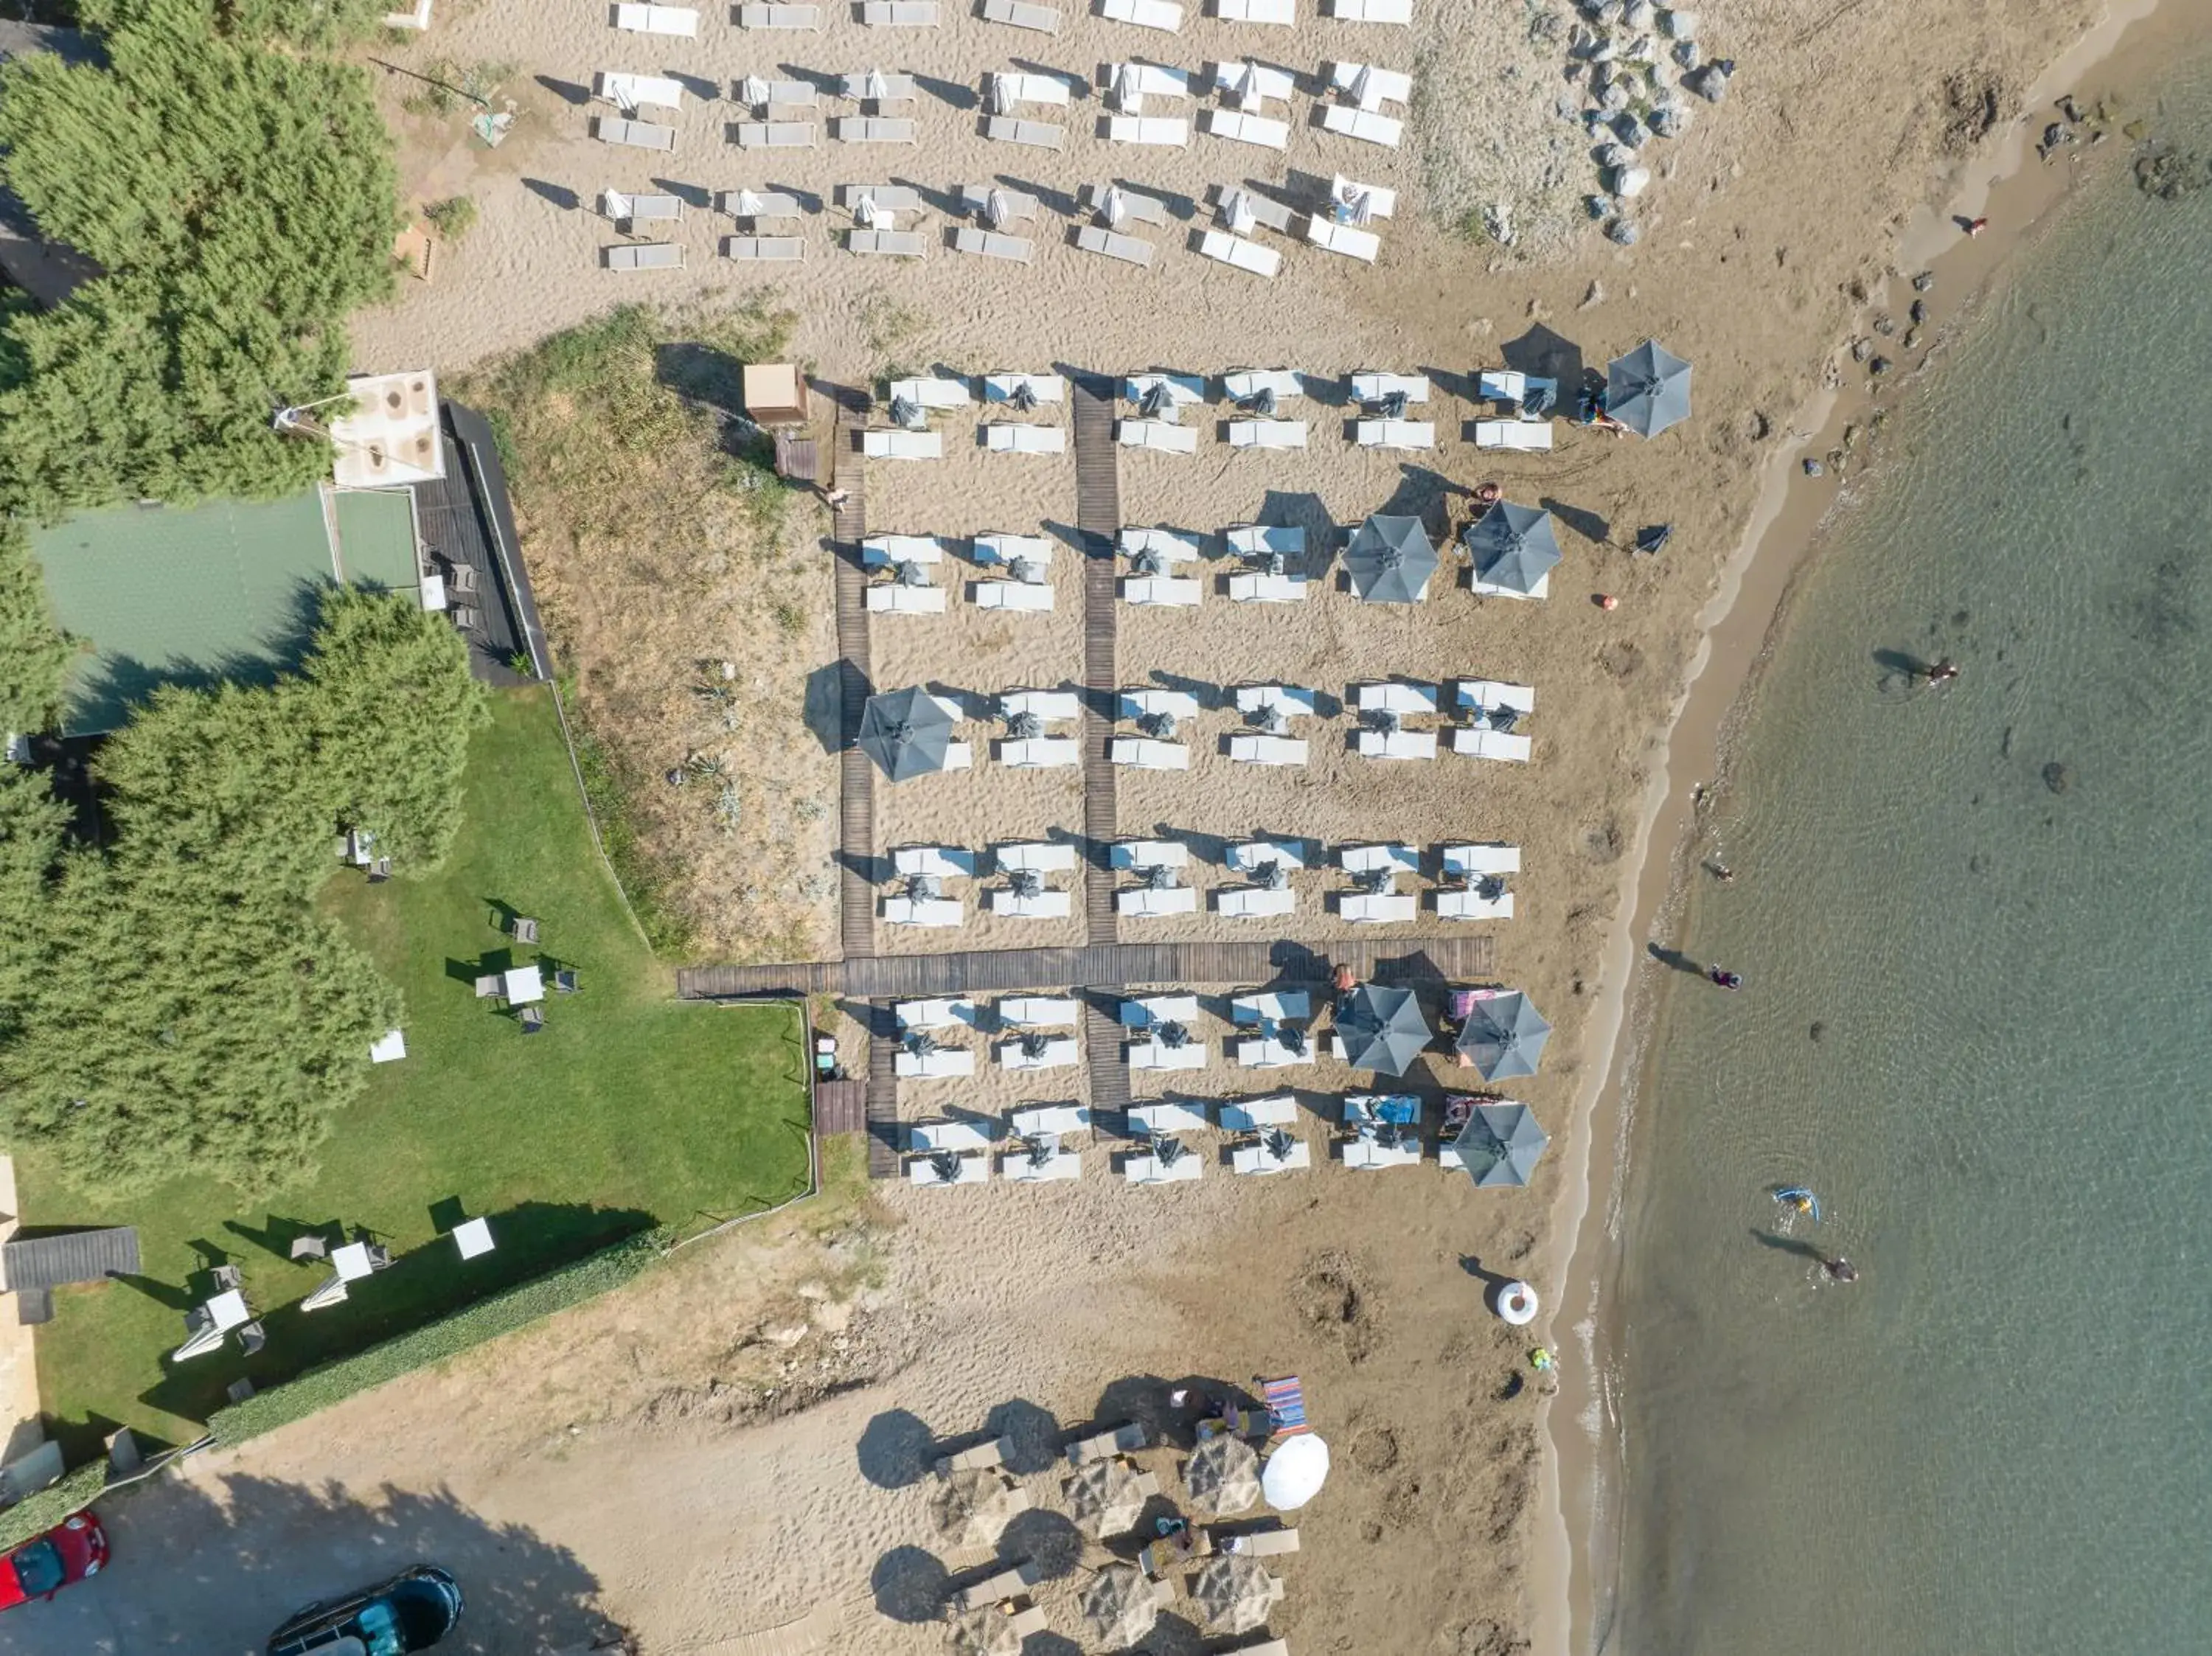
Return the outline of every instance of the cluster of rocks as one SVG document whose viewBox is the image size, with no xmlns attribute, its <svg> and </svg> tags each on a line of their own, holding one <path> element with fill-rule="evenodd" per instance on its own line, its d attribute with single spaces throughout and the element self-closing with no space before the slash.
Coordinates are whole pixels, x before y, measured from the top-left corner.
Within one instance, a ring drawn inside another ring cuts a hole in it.
<svg viewBox="0 0 2212 1656">
<path fill-rule="evenodd" d="M 1582 88 L 1588 98 L 1579 106 L 1571 96 L 1559 100 L 1559 114 L 1583 125 L 1591 140 L 1601 190 L 1584 197 L 1584 207 L 1593 219 L 1606 221 L 1606 236 L 1622 246 L 1634 246 L 1642 236 L 1632 204 L 1651 184 L 1652 173 L 1639 157 L 1652 140 L 1675 137 L 1688 127 L 1692 106 L 1684 94 L 1716 104 L 1724 100 L 1735 66 L 1733 60 L 1706 58 L 1696 36 L 1701 21 L 1695 12 L 1658 6 L 1650 0 L 1579 0 L 1580 15 L 1567 33 L 1567 82 Z"/>
</svg>

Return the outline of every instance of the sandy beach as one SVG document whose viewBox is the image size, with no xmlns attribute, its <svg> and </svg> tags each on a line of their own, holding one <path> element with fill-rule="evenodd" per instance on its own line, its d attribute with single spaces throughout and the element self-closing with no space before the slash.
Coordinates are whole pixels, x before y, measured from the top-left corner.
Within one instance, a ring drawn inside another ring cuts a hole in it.
<svg viewBox="0 0 2212 1656">
<path fill-rule="evenodd" d="M 1304 453 L 1234 454 L 1206 422 L 1196 456 L 1124 458 L 1123 518 L 1212 532 L 1240 521 L 1300 524 L 1317 545 L 1380 508 L 1419 512 L 1440 535 L 1481 482 L 1556 512 L 1565 555 L 1544 604 L 1475 598 L 1451 565 L 1417 609 L 1364 607 L 1324 577 L 1305 605 L 1257 618 L 1212 592 L 1194 610 L 1121 613 L 1120 676 L 1132 688 L 1291 682 L 1339 700 L 1364 679 L 1492 676 L 1537 688 L 1533 763 L 1379 766 L 1342 751 L 1343 719 L 1316 721 L 1305 769 L 1261 773 L 1213 751 L 1237 715 L 1202 710 L 1188 773 L 1121 779 L 1121 833 L 1519 844 L 1516 918 L 1496 926 L 1499 980 L 1528 990 L 1557 1028 L 1540 1077 L 1515 1087 L 1554 1139 L 1530 1190 L 1486 1192 L 1429 1166 L 1126 1189 L 1093 1147 L 1087 1178 L 1062 1188 L 851 1193 L 683 1256 L 628 1292 L 194 1471 L 453 1494 L 573 1552 L 598 1580 L 597 1606 L 658 1652 L 935 1650 L 944 1631 L 908 1611 L 964 1562 L 931 1532 L 918 1447 L 1015 1429 L 1027 1440 L 1158 1409 L 1169 1381 L 1297 1372 L 1338 1460 L 1269 1627 L 1292 1647 L 1491 1655 L 1584 1647 L 1569 1623 L 1568 1534 L 1584 1526 L 1594 1376 L 1569 1373 L 1565 1431 L 1532 1387 L 1506 1396 L 1528 1342 L 1485 1308 L 1491 1276 L 1526 1276 L 1551 1307 L 1534 1336 L 1586 1352 L 1597 1245 L 1620 1121 L 1600 1102 L 1638 979 L 1632 965 L 1715 726 L 1765 634 L 1788 558 L 1858 472 L 1858 449 L 1814 481 L 1795 464 L 1869 397 L 1897 397 L 2002 252 L 2010 197 L 1978 205 L 2003 145 L 2049 118 L 2027 92 L 2097 15 L 2075 4 L 1816 6 L 1753 0 L 1715 10 L 1703 32 L 1738 65 L 1727 100 L 1659 145 L 1632 251 L 1586 232 L 1540 261 L 1545 201 L 1586 189 L 1581 129 L 1547 117 L 1520 27 L 1435 5 L 1412 32 L 1308 20 L 1293 32 L 1194 19 L 1174 39 L 1070 15 L 1057 37 L 1025 37 L 962 16 L 908 39 L 834 21 L 823 33 L 750 38 L 710 15 L 696 43 L 617 35 L 596 7 L 548 19 L 478 0 L 389 62 L 503 62 L 523 118 L 501 150 L 467 148 L 455 120 L 406 112 L 404 76 L 385 87 L 417 198 L 474 196 L 479 222 L 424 285 L 357 325 L 361 366 L 469 366 L 623 301 L 748 294 L 761 279 L 714 256 L 728 221 L 688 211 L 683 271 L 620 276 L 593 268 L 611 229 L 589 214 L 600 189 L 786 187 L 834 199 L 837 185 L 892 178 L 942 192 L 1004 173 L 1048 200 L 1112 175 L 1186 202 L 1143 272 L 1079 252 L 1048 210 L 1027 268 L 954 256 L 942 205 L 924 213 L 930 252 L 914 264 L 857 258 L 831 245 L 832 209 L 806 221 L 806 261 L 773 279 L 800 359 L 825 380 L 867 385 L 887 371 L 1297 367 L 1327 379 L 1370 367 L 1429 374 L 1441 447 L 1420 457 L 1363 454 L 1340 435 L 1346 409 L 1316 403 Z M 1304 90 L 1283 155 L 1199 136 L 1187 150 L 1129 150 L 1091 137 L 1098 99 L 1073 103 L 1060 153 L 988 144 L 976 109 L 926 97 L 914 150 L 822 144 L 764 169 L 721 139 L 733 76 L 884 67 L 973 93 L 986 69 L 1061 70 L 1096 90 L 1098 65 L 1138 54 L 1191 68 L 1250 53 L 1310 76 L 1328 61 L 1382 62 L 1513 124 L 1558 173 L 1530 197 L 1517 251 L 1462 238 L 1467 145 L 1450 100 L 1418 91 L 1398 153 L 1314 132 Z M 1696 364 L 1696 416 L 1650 444 L 1562 425 L 1555 453 L 1499 458 L 1461 440 L 1472 376 L 1541 327 L 1596 366 L 1653 335 Z M 1080 679 L 1080 579 L 1063 549 L 1049 616 L 975 610 L 962 568 L 947 615 L 878 621 L 875 677 L 976 698 Z M 1202 261 L 1186 245 L 1215 186 L 1342 173 L 1403 192 L 1374 268 L 1291 246 L 1272 284 Z M 1073 523 L 1073 460 L 982 452 L 973 414 L 942 417 L 944 461 L 869 470 L 870 529 L 954 537 Z M 1008 774 L 981 755 L 976 770 L 878 792 L 878 843 L 977 846 L 1081 828 L 1077 772 Z M 687 109 L 673 156 L 630 159 L 590 141 L 576 93 L 601 68 L 697 76 L 721 95 Z M 1999 232 L 1941 265 L 1921 338 L 1903 345 L 1910 276 L 1944 250 L 1948 211 L 1990 212 Z M 982 1109 L 1085 1095 L 1079 1068 L 1018 1082 L 996 1071 L 956 1096 Z M 1079 1550 L 1040 1519 L 1033 1539 L 1067 1564 L 1038 1595 L 1071 1650 Z M 1075 941 L 1081 925 L 976 917 L 962 946 Z M 1295 937 L 1345 936 L 1326 899 L 1340 876 L 1300 874 Z M 1204 902 L 1194 918 L 1125 925 L 1125 937 L 1237 936 Z M 1218 1062 L 1182 1093 L 1273 1091 Z M 1626 540 L 1657 522 L 1675 528 L 1663 555 L 1632 560 Z M 957 1095 L 934 1083 L 902 1089 L 905 1114 L 928 1115 Z M 1060 1504 L 1042 1458 L 1018 1468 L 1040 1508 Z M 1897 361 L 1878 382 L 1849 350 L 1863 336 Z M 1352 1072 L 1322 1064 L 1301 1093 L 1345 1091 Z M 791 525 L 793 552 L 827 533 L 820 517 Z M 1157 1650 L 1200 1647 L 1180 1615 Z M 936 947 L 878 926 L 878 948 Z"/>
</svg>

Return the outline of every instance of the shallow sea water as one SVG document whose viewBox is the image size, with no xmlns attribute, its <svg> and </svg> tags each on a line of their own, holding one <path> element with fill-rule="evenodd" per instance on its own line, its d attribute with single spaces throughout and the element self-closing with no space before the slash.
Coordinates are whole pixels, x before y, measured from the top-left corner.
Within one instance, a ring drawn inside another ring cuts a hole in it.
<svg viewBox="0 0 2212 1656">
<path fill-rule="evenodd" d="M 2212 1649 L 2212 190 L 2170 204 L 2144 198 L 2117 167 L 2023 260 L 1935 379 L 1891 419 L 1887 468 L 1809 577 L 1712 822 L 1735 883 L 1699 883 L 1678 948 L 1745 974 L 1737 994 L 1682 976 L 1659 1012 L 1656 1065 L 1640 1104 L 1622 1264 L 1625 1548 L 1610 1653 L 2141 1653 Z M 2154 126 L 2212 152 L 2212 62 L 2178 69 Z M 1771 1190 L 1802 1182 L 1819 1193 L 1826 1220 L 1784 1226 Z M 1911 686 L 1894 664 L 1951 656 L 1964 670 L 1943 689 Z M 1801 1243 L 1854 1261 L 1857 1283 L 1826 1285 Z"/>
</svg>

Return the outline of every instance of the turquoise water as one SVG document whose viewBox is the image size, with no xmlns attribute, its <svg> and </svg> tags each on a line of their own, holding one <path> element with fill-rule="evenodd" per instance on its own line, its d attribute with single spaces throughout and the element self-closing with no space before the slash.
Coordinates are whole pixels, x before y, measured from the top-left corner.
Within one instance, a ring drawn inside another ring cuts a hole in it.
<svg viewBox="0 0 2212 1656">
<path fill-rule="evenodd" d="M 2141 1653 L 2212 1649 L 2212 191 L 2170 205 L 2145 199 L 2116 167 L 2017 270 L 1926 390 L 1901 397 L 1884 474 L 1814 571 L 1753 711 L 1711 841 L 1739 877 L 1700 883 L 1676 945 L 1745 974 L 1740 994 L 1681 978 L 1659 1012 L 1656 1071 L 1641 1101 L 1621 1267 L 1624 1556 L 1606 1650 L 1636 1656 L 1765 1653 Z M 1856 1284 L 1821 1284 L 1814 1262 L 1778 1245 L 1772 1187 L 1802 1181 L 1820 1193 L 1826 1221 L 1796 1234 L 1859 1265 Z M 2180 72 L 2156 124 L 2194 147 L 2212 149 L 2212 71 Z M 1911 688 L 1890 663 L 1950 655 L 1964 671 L 1946 688 Z"/>
</svg>

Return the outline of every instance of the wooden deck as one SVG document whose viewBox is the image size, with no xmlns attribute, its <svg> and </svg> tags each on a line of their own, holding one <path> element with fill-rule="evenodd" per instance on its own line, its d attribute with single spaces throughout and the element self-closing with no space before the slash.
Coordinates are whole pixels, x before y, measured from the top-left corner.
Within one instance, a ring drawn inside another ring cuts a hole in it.
<svg viewBox="0 0 2212 1656">
<path fill-rule="evenodd" d="M 860 428 L 853 427 L 849 437 L 854 451 L 837 472 L 844 494 L 833 519 L 836 622 L 841 696 L 840 807 L 840 947 L 846 959 L 863 958 L 873 954 L 874 895 L 868 874 L 873 864 L 873 767 L 857 743 L 863 708 L 871 688 L 871 648 L 860 544 L 866 533 L 866 463 L 859 455 Z"/>
<path fill-rule="evenodd" d="M 1111 870 L 1096 859 L 1101 848 L 1118 835 L 1115 771 L 1109 758 L 1114 696 L 1118 691 L 1115 541 L 1120 525 L 1117 448 L 1113 435 L 1115 382 L 1086 375 L 1075 378 L 1071 387 L 1078 477 L 1077 527 L 1082 537 L 1085 579 L 1084 682 L 1088 693 L 1083 725 L 1085 834 L 1094 852 L 1084 869 L 1087 941 L 1093 944 L 1110 944 L 1119 938 Z"/>
<path fill-rule="evenodd" d="M 1462 933 L 1308 944 L 1285 938 L 1270 942 L 1127 943 L 872 957 L 844 961 L 752 966 L 708 965 L 678 970 L 678 994 L 684 998 L 730 998 L 795 992 L 827 993 L 872 1001 L 935 996 L 1164 985 L 1255 986 L 1273 983 L 1326 983 L 1345 964 L 1363 981 L 1415 984 L 1471 983 L 1486 980 L 1494 970 L 1494 937 Z"/>
</svg>

